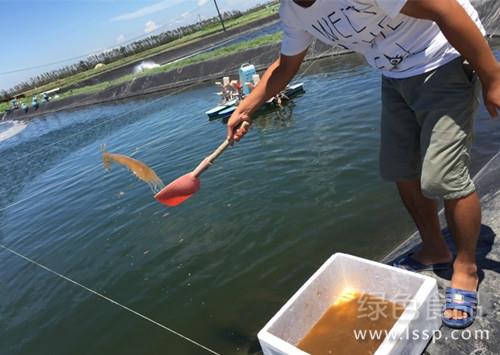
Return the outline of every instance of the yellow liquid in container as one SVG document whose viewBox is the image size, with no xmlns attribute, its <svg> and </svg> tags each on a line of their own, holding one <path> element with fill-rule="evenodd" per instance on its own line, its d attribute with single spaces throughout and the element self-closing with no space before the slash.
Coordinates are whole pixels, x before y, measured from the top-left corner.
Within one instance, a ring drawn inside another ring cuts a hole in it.
<svg viewBox="0 0 500 355">
<path fill-rule="evenodd" d="M 404 310 L 404 305 L 396 303 L 365 293 L 357 293 L 353 291 L 349 291 L 341 296 L 322 316 L 296 347 L 312 355 L 363 355 L 374 354 Z M 364 339 L 361 334 L 365 334 Z"/>
</svg>

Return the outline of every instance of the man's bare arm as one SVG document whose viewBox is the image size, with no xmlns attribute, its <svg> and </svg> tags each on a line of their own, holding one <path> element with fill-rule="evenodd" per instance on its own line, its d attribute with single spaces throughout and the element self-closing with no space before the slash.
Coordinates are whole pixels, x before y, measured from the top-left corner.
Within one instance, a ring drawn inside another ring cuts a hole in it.
<svg viewBox="0 0 500 355">
<path fill-rule="evenodd" d="M 491 116 L 496 118 L 497 114 L 497 110 L 500 106 L 500 66 L 497 62 L 487 42 L 478 28 L 462 6 L 455 0 L 408 0 L 400 13 L 416 18 L 432 20 L 438 25 L 445 36 L 448 40 L 472 65 L 476 71 L 483 85 L 485 104 Z"/>
<path fill-rule="evenodd" d="M 299 54 L 294 56 L 286 56 L 282 55 L 266 70 L 258 84 L 252 91 L 238 106 L 236 110 L 232 115 L 227 124 L 228 134 L 228 139 L 234 139 L 238 141 L 248 130 L 245 128 L 240 128 L 235 133 L 235 129 L 244 121 L 249 121 L 252 114 L 265 102 L 283 90 L 296 74 L 298 71 L 307 51 L 306 50 Z"/>
</svg>

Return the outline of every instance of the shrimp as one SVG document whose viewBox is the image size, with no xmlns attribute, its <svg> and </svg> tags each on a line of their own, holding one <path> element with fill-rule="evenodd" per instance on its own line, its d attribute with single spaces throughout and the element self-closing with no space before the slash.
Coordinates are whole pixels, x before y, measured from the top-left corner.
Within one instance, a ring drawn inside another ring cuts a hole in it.
<svg viewBox="0 0 500 355">
<path fill-rule="evenodd" d="M 163 188 L 164 184 L 154 171 L 145 164 L 140 161 L 124 155 L 118 154 L 110 153 L 106 151 L 105 145 L 101 145 L 101 149 L 104 167 L 106 171 L 111 171 L 111 160 L 126 167 L 139 179 L 145 182 L 149 185 L 153 192 L 157 192 Z"/>
</svg>

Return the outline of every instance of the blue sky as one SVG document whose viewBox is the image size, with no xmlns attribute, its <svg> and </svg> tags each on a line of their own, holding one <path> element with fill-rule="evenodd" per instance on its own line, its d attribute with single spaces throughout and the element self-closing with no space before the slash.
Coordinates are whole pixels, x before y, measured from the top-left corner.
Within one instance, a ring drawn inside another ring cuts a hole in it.
<svg viewBox="0 0 500 355">
<path fill-rule="evenodd" d="M 3 35 L 4 41 L 0 58 L 0 73 L 56 62 L 113 47 L 139 36 L 145 36 L 149 33 L 156 33 L 196 21 L 197 17 L 208 18 L 217 14 L 212 0 L 61 0 L 40 0 L 36 1 L 20 0 L 0 0 L 2 19 L 0 23 L 0 31 Z M 20 81 L 36 75 L 76 61 L 74 61 L 8 74 L 0 74 L 0 89 L 10 88 Z M 221 11 L 234 10 L 243 10 L 261 3 L 268 2 L 265 0 L 217 0 Z"/>
</svg>

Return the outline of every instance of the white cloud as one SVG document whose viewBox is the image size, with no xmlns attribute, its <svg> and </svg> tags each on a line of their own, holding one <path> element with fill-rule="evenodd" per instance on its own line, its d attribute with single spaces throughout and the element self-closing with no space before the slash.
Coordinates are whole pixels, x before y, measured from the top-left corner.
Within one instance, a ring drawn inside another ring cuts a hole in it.
<svg viewBox="0 0 500 355">
<path fill-rule="evenodd" d="M 176 5 L 182 2 L 182 0 L 164 0 L 157 3 L 143 7 L 135 11 L 127 13 L 122 14 L 111 18 L 111 21 L 123 21 L 130 20 L 138 18 L 161 11 Z M 202 1 L 204 0 L 197 0 Z"/>
<path fill-rule="evenodd" d="M 126 39 L 125 35 L 121 34 L 116 38 L 116 42 L 119 44 L 125 42 Z"/>
<path fill-rule="evenodd" d="M 150 33 L 155 31 L 159 26 L 153 21 L 151 20 L 145 23 L 144 33 Z"/>
<path fill-rule="evenodd" d="M 208 1 L 209 0 L 197 0 L 197 4 L 198 6 L 202 6 L 206 4 Z"/>
<path fill-rule="evenodd" d="M 181 14 L 182 19 L 183 18 L 186 18 L 188 15 L 189 17 L 190 11 L 187 11 Z"/>
</svg>

